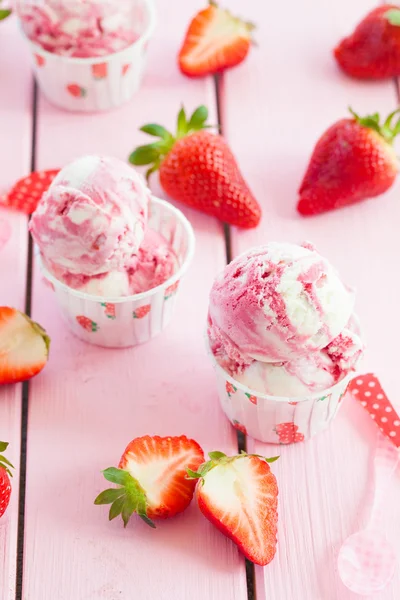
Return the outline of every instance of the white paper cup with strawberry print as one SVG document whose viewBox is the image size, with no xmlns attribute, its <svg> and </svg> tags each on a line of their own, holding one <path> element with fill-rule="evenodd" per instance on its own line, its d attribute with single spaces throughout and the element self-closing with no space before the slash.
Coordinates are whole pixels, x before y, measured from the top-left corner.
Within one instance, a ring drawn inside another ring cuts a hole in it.
<svg viewBox="0 0 400 600">
<path fill-rule="evenodd" d="M 174 311 L 180 282 L 192 260 L 195 246 L 195 237 L 190 223 L 180 211 L 167 202 L 153 197 L 150 203 L 148 226 L 162 235 L 170 244 L 177 258 L 178 265 L 174 275 L 161 285 L 142 293 L 126 297 L 108 298 L 89 295 L 68 287 L 47 271 L 39 254 L 38 259 L 44 279 L 53 290 L 64 320 L 75 335 L 84 341 L 98 346 L 120 348 L 134 346 L 148 341 L 160 333 L 171 321 Z"/>
<path fill-rule="evenodd" d="M 155 13 L 154 0 L 130 0 L 135 6 L 136 13 L 135 25 L 138 37 L 134 43 L 122 50 L 108 55 L 91 58 L 79 58 L 66 56 L 47 51 L 38 44 L 33 42 L 24 35 L 31 51 L 34 72 L 40 89 L 51 103 L 65 110 L 80 112 L 92 112 L 107 111 L 118 107 L 131 100 L 135 93 L 139 90 L 145 68 L 147 48 L 155 26 Z"/>
<path fill-rule="evenodd" d="M 218 394 L 222 408 L 229 420 L 236 429 L 247 435 L 262 442 L 277 444 L 288 444 L 300 442 L 307 440 L 326 428 L 336 416 L 350 381 L 355 373 L 349 373 L 339 382 L 327 390 L 302 397 L 281 397 L 261 394 L 236 381 L 219 365 L 211 351 L 207 339 L 207 346 L 216 374 Z"/>
</svg>

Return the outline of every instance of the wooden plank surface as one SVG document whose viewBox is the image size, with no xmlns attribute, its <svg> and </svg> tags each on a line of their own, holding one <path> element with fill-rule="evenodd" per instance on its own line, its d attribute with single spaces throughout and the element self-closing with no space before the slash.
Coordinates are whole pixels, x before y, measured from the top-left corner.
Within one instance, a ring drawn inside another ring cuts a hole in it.
<svg viewBox="0 0 400 600">
<path fill-rule="evenodd" d="M 398 183 L 383 197 L 339 211 L 309 219 L 301 219 L 295 212 L 297 190 L 316 140 L 329 125 L 345 115 L 348 104 L 361 113 L 378 110 L 385 114 L 397 106 L 394 83 L 363 83 L 347 79 L 336 68 L 330 51 L 340 38 L 349 33 L 360 17 L 375 5 L 371 0 L 336 1 L 322 0 L 289 0 L 285 3 L 230 0 L 231 9 L 257 23 L 256 37 L 259 42 L 246 63 L 225 75 L 221 94 L 225 132 L 247 178 L 264 209 L 263 223 L 256 231 L 233 233 L 234 255 L 254 245 L 273 240 L 297 242 L 306 239 L 313 241 L 321 252 L 336 265 L 344 279 L 358 288 L 357 309 L 368 346 L 364 368 L 373 370 L 379 375 L 393 402 L 400 409 L 398 395 L 397 340 L 400 334 L 400 324 L 396 316 L 400 284 L 397 276 L 399 249 L 398 225 L 400 214 Z M 356 597 L 343 586 L 337 574 L 336 559 L 342 541 L 365 522 L 365 497 L 371 484 L 373 450 L 376 432 L 368 416 L 349 399 L 333 426 L 326 432 L 306 444 L 280 448 L 281 459 L 273 466 L 280 485 L 279 547 L 276 559 L 266 569 L 256 568 L 256 599 L 303 600 L 350 600 Z M 386 519 L 388 536 L 400 554 L 400 522 L 398 515 L 400 496 L 400 477 L 398 473 L 387 496 Z M 394 600 L 400 597 L 400 572 L 397 568 L 394 582 L 386 589 L 373 597 L 377 600 Z M 276 447 L 250 442 L 250 448 L 267 455 L 276 454 Z"/>
<path fill-rule="evenodd" d="M 174 435 L 183 433 L 196 439 L 207 451 L 218 448 L 229 453 L 237 450 L 235 433 L 219 411 L 213 391 L 213 373 L 206 356 L 203 339 L 209 289 L 214 275 L 225 263 L 225 249 L 221 226 L 216 221 L 189 210 L 183 210 L 195 227 L 197 247 L 194 263 L 182 285 L 175 319 L 167 331 L 147 345 L 127 350 L 98 349 L 74 339 L 60 320 L 51 291 L 43 285 L 40 275 L 36 273 L 33 298 L 33 316 L 42 322 L 52 337 L 52 354 L 48 368 L 32 383 L 29 413 L 27 483 L 23 596 L 25 600 L 115 600 L 119 598 L 174 600 L 247 600 L 244 563 L 236 548 L 203 519 L 194 502 L 184 515 L 162 524 L 154 531 L 135 518 L 125 531 L 120 522 L 107 523 L 107 508 L 93 506 L 93 499 L 104 486 L 100 470 L 118 461 L 127 443 L 135 437 L 147 434 Z M 38 133 L 38 168 L 57 167 L 84 153 L 112 154 L 124 159 L 141 139 L 137 132 L 138 127 L 146 122 L 159 121 L 173 127 L 181 101 L 191 110 L 201 103 L 208 104 L 215 122 L 214 90 L 212 80 L 190 82 L 179 74 L 175 60 L 180 40 L 190 17 L 203 2 L 179 0 L 172 11 L 164 2 L 158 2 L 159 25 L 150 49 L 148 71 L 143 88 L 132 103 L 118 111 L 103 115 L 69 115 L 54 108 L 40 97 Z M 154 192 L 162 194 L 155 184 Z"/>
<path fill-rule="evenodd" d="M 31 140 L 31 101 L 32 81 L 28 64 L 28 58 L 19 38 L 15 21 L 11 19 L 0 24 L 0 79 L 1 83 L 0 100 L 0 195 L 7 191 L 16 180 L 29 173 Z M 16 562 L 18 515 L 18 491 L 21 414 L 21 385 L 14 386 L 0 386 L 0 439 L 10 443 L 7 455 L 16 468 L 12 484 L 13 490 L 9 508 L 0 521 L 0 599 L 5 600 L 12 600 L 15 596 Z M 23 310 L 25 305 L 25 289 L 27 246 L 27 224 L 25 216 L 0 208 L 0 305 L 9 305 Z"/>
</svg>

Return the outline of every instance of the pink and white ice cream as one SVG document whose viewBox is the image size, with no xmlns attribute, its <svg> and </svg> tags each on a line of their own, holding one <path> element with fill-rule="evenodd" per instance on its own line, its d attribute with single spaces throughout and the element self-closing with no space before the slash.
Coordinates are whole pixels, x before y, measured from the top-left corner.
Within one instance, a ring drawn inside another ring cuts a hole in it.
<svg viewBox="0 0 400 600">
<path fill-rule="evenodd" d="M 282 396 L 298 396 L 327 389 L 339 381 L 356 366 L 363 351 L 363 345 L 353 320 L 354 294 L 344 285 L 331 265 L 310 244 L 302 245 L 271 243 L 246 252 L 233 261 L 216 280 L 211 291 L 208 322 L 208 333 L 211 350 L 221 366 L 239 382 L 260 393 Z"/>
<path fill-rule="evenodd" d="M 46 0 L 40 5 L 27 2 L 17 2 L 19 13 L 24 31 L 28 38 L 49 52 L 69 57 L 86 58 L 108 55 L 123 50 L 135 42 L 141 34 L 141 25 L 139 20 L 137 3 L 133 0 Z"/>
<path fill-rule="evenodd" d="M 164 282 L 174 273 L 177 263 L 175 255 L 167 240 L 147 227 L 148 208 L 151 195 L 142 176 L 122 161 L 112 158 L 93 156 L 86 156 L 75 161 L 60 171 L 47 192 L 43 196 L 31 220 L 30 231 L 39 248 L 45 267 L 58 279 L 70 287 L 95 296 L 114 297 L 127 296 L 148 290 Z"/>
</svg>

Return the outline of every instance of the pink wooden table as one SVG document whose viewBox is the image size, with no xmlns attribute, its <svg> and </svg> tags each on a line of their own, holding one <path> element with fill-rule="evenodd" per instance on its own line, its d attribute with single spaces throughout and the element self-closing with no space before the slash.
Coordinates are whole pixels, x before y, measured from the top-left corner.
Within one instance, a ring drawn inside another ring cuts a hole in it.
<svg viewBox="0 0 400 600">
<path fill-rule="evenodd" d="M 184 208 L 196 231 L 197 249 L 194 263 L 183 285 L 177 319 L 167 331 L 144 347 L 128 350 L 100 350 L 77 341 L 62 325 L 51 294 L 29 259 L 26 218 L 1 210 L 0 219 L 10 222 L 13 234 L 0 255 L 0 303 L 27 309 L 49 332 L 53 340 L 50 364 L 30 385 L 0 388 L 0 439 L 10 440 L 10 457 L 17 467 L 11 506 L 0 524 L 0 600 L 248 600 L 351 600 L 359 597 L 346 590 L 337 576 L 336 557 L 342 540 L 364 522 L 363 501 L 371 476 L 371 459 L 376 430 L 367 415 L 349 399 L 331 428 L 310 442 L 279 449 L 281 459 L 273 465 L 280 487 L 279 545 L 276 559 L 266 568 L 245 569 L 245 562 L 234 546 L 202 519 L 194 503 L 184 515 L 160 525 L 155 533 L 135 518 L 125 532 L 119 523 L 108 524 L 105 511 L 93 506 L 93 499 L 104 486 L 100 470 L 117 460 L 129 439 L 145 434 L 186 434 L 198 440 L 205 450 L 219 449 L 229 453 L 237 451 L 237 436 L 218 408 L 212 370 L 202 344 L 208 292 L 216 272 L 224 266 L 227 257 L 266 240 L 312 240 L 358 290 L 358 310 L 368 344 L 365 368 L 378 373 L 391 399 L 400 408 L 397 392 L 399 320 L 392 317 L 398 310 L 398 274 L 400 205 L 397 186 L 381 199 L 313 219 L 303 221 L 295 213 L 296 190 L 316 138 L 329 123 L 344 115 L 349 104 L 359 111 L 392 110 L 398 102 L 395 82 L 361 84 L 342 77 L 329 55 L 338 38 L 347 33 L 362 14 L 377 4 L 372 0 L 288 0 L 281 2 L 226 0 L 224 4 L 258 23 L 258 45 L 244 65 L 224 75 L 216 89 L 213 80 L 189 81 L 177 72 L 175 57 L 189 17 L 206 3 L 202 0 L 158 1 L 159 25 L 150 50 L 148 73 L 142 90 L 131 104 L 111 114 L 92 116 L 71 115 L 52 108 L 34 88 L 28 57 L 13 20 L 0 24 L 0 193 L 31 169 L 58 167 L 83 153 L 104 153 L 124 158 L 141 139 L 137 126 L 156 119 L 172 126 L 180 102 L 192 109 L 201 103 L 209 105 L 212 121 L 217 122 L 217 105 L 224 132 L 265 212 L 260 228 L 246 233 L 232 229 L 228 237 L 218 222 Z M 396 477 L 387 500 L 387 533 L 400 555 L 400 476 Z M 400 572 L 398 568 L 393 583 L 373 600 L 399 600 Z M 248 448 L 267 455 L 276 454 L 276 448 L 248 440 Z"/>
</svg>

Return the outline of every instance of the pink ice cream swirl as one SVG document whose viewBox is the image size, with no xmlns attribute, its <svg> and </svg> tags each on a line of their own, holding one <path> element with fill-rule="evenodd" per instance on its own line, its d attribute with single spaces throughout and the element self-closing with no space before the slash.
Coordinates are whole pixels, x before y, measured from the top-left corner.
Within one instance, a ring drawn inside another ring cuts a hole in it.
<svg viewBox="0 0 400 600">
<path fill-rule="evenodd" d="M 255 248 L 235 259 L 216 280 L 211 292 L 208 321 L 208 337 L 211 350 L 220 366 L 240 383 L 257 392 L 274 396 L 297 397 L 328 389 L 356 368 L 364 349 L 355 320 L 352 316 L 354 301 L 353 293 L 343 284 L 329 263 L 309 244 L 303 246 L 271 243 L 266 246 Z"/>
<path fill-rule="evenodd" d="M 77 160 L 63 169 L 54 180 L 48 191 L 42 198 L 30 222 L 30 230 L 34 239 L 40 250 L 45 265 L 59 279 L 71 276 L 85 277 L 106 274 L 113 271 L 131 268 L 145 234 L 150 193 L 142 177 L 122 161 L 112 158 L 88 156 Z"/>
</svg>

